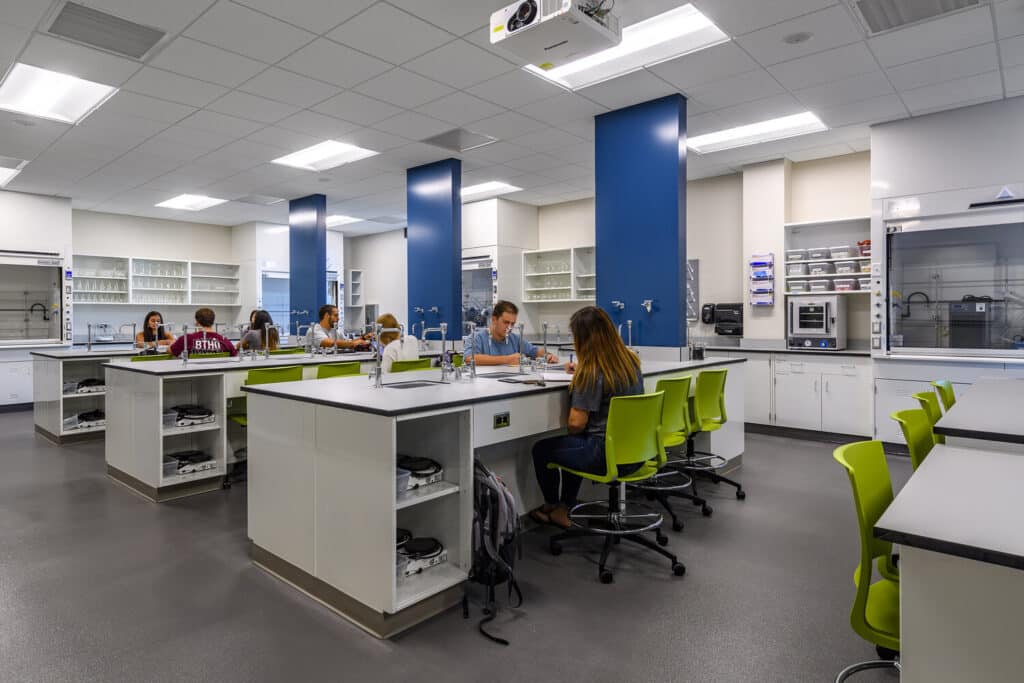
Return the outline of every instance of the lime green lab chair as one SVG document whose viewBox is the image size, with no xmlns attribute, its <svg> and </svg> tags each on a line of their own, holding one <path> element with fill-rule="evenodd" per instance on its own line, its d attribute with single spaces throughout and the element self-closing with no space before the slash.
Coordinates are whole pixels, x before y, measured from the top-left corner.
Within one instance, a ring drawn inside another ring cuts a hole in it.
<svg viewBox="0 0 1024 683">
<path fill-rule="evenodd" d="M 303 371 L 301 366 L 282 366 L 284 367 L 262 368 L 252 369 L 248 371 L 244 384 L 251 385 L 297 381 L 303 380 Z M 241 413 L 228 416 L 232 421 L 244 428 L 247 427 L 247 414 Z"/>
<path fill-rule="evenodd" d="M 694 392 L 690 399 L 691 422 L 695 435 L 702 432 L 712 432 L 721 429 L 727 422 L 725 398 L 725 387 L 727 376 L 727 369 L 712 369 L 699 372 L 694 387 Z M 721 475 L 716 470 L 728 462 L 721 456 L 706 452 L 696 451 L 692 437 L 687 443 L 686 459 L 680 468 L 695 477 L 704 477 L 716 484 L 725 483 L 736 488 L 736 498 L 744 501 L 746 494 L 741 483 Z M 693 493 L 699 495 L 694 482 Z"/>
<path fill-rule="evenodd" d="M 923 409 L 909 409 L 895 412 L 890 415 L 901 427 L 910 455 L 912 467 L 915 471 L 931 451 L 935 444 L 932 426 L 927 412 Z"/>
<path fill-rule="evenodd" d="M 415 360 L 404 360 L 394 361 L 391 366 L 390 372 L 392 373 L 421 370 L 430 370 L 432 363 L 432 359 L 428 357 Z"/>
<path fill-rule="evenodd" d="M 335 377 L 356 375 L 360 374 L 361 369 L 358 361 L 349 362 L 325 364 L 318 366 L 317 375 L 317 379 L 323 379 Z"/>
<path fill-rule="evenodd" d="M 937 380 L 930 383 L 938 393 L 942 403 L 943 410 L 947 412 L 956 403 L 956 399 L 953 384 L 948 380 Z"/>
</svg>

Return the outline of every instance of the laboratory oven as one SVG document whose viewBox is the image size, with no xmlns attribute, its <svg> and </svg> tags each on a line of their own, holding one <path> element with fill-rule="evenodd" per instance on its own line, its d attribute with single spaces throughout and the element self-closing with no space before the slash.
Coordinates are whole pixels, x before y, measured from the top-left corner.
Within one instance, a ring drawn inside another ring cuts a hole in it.
<svg viewBox="0 0 1024 683">
<path fill-rule="evenodd" d="M 789 296 L 788 301 L 788 347 L 794 349 L 815 349 L 836 351 L 846 349 L 846 301 L 843 295 L 832 295 L 828 296 Z"/>
<path fill-rule="evenodd" d="M 57 253 L 0 250 L 0 348 L 5 347 L 70 343 L 72 336 L 72 271 L 64 268 L 64 259 Z"/>
</svg>

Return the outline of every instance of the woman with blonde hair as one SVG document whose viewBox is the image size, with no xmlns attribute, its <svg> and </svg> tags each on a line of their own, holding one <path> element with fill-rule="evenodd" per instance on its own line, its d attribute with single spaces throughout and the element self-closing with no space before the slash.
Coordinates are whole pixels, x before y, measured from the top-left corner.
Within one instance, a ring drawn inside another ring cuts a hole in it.
<svg viewBox="0 0 1024 683">
<path fill-rule="evenodd" d="M 419 360 L 418 342 L 414 336 L 406 335 L 403 339 L 399 332 L 382 332 L 379 341 L 383 349 L 382 356 L 382 368 L 384 372 L 390 372 L 393 361 Z M 375 320 L 384 329 L 399 329 L 399 323 L 394 314 L 384 313 Z"/>
<path fill-rule="evenodd" d="M 582 479 L 567 472 L 547 468 L 548 463 L 555 463 L 581 471 L 602 473 L 606 470 L 605 451 L 605 436 L 610 402 L 613 397 L 644 393 L 639 357 L 625 346 L 606 312 L 595 306 L 587 306 L 573 313 L 570 322 L 577 360 L 570 385 L 570 407 L 567 422 L 568 435 L 543 439 L 533 446 L 533 456 L 536 475 L 546 503 L 529 513 L 531 518 L 540 523 L 550 523 L 563 528 L 570 528 L 569 510 L 576 504 Z M 627 473 L 636 467 L 623 467 L 619 471 Z"/>
</svg>

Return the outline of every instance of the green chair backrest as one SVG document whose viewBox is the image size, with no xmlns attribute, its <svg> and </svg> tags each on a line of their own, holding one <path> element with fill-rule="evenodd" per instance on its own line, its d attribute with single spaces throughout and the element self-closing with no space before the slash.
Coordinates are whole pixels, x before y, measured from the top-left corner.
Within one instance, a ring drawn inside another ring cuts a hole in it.
<svg viewBox="0 0 1024 683">
<path fill-rule="evenodd" d="M 694 428 L 700 430 L 705 423 L 715 423 L 724 424 L 727 420 L 725 401 L 725 385 L 727 374 L 727 369 L 712 369 L 699 372 L 695 384 L 693 408 L 694 408 Z"/>
<path fill-rule="evenodd" d="M 431 358 L 428 357 L 415 360 L 402 360 L 392 362 L 390 373 L 401 372 L 419 370 L 427 370 L 431 368 Z"/>
<path fill-rule="evenodd" d="M 626 396 L 616 396 L 611 399 L 606 429 L 605 448 L 607 475 L 614 477 L 618 477 L 618 466 L 656 461 L 660 469 L 667 460 L 661 437 L 660 425 L 665 393 L 657 391 L 652 393 Z"/>
<path fill-rule="evenodd" d="M 941 399 L 944 411 L 947 411 L 955 404 L 956 400 L 954 389 L 952 383 L 947 380 L 938 380 L 931 382 L 932 386 L 936 389 Z"/>
<path fill-rule="evenodd" d="M 663 437 L 668 434 L 679 433 L 687 436 L 693 432 L 690 420 L 689 397 L 692 376 L 687 375 L 682 377 L 658 380 L 655 391 L 664 392 L 664 397 L 661 421 L 661 430 Z"/>
<path fill-rule="evenodd" d="M 303 371 L 301 366 L 282 366 L 284 367 L 265 368 L 261 368 L 249 370 L 245 382 L 246 385 L 252 385 L 296 381 L 301 381 L 303 377 Z"/>
<path fill-rule="evenodd" d="M 191 353 L 189 356 L 190 359 L 201 359 L 216 358 L 229 357 L 232 355 L 228 352 L 216 352 L 214 353 Z"/>
<path fill-rule="evenodd" d="M 304 348 L 300 347 L 294 348 L 285 348 L 273 349 L 269 351 L 270 355 L 282 355 L 301 354 L 305 352 Z"/>
<path fill-rule="evenodd" d="M 157 354 L 153 355 L 137 355 L 131 357 L 131 362 L 151 361 L 170 360 L 174 358 L 171 354 Z"/>
<path fill-rule="evenodd" d="M 357 361 L 349 362 L 325 364 L 318 366 L 317 379 L 322 379 L 334 377 L 356 375 L 360 374 L 360 363 Z"/>
<path fill-rule="evenodd" d="M 853 630 L 868 641 L 895 650 L 899 650 L 899 633 L 891 634 L 874 628 L 867 622 L 867 607 L 872 575 L 872 566 L 875 559 L 888 557 L 891 553 L 891 543 L 874 538 L 874 527 L 893 499 L 892 485 L 882 443 L 878 441 L 864 441 L 847 444 L 834 450 L 833 458 L 846 469 L 852 490 L 859 530 L 861 550 L 860 562 L 855 576 L 857 591 L 850 619 Z"/>
<path fill-rule="evenodd" d="M 922 408 L 927 414 L 930 422 L 933 426 L 942 416 L 938 397 L 934 391 L 914 393 L 912 397 L 918 401 Z"/>
<path fill-rule="evenodd" d="M 890 417 L 899 423 L 904 435 L 910 454 L 913 470 L 917 469 L 934 446 L 934 441 L 931 421 L 926 411 L 922 409 L 909 409 L 892 413 Z"/>
</svg>

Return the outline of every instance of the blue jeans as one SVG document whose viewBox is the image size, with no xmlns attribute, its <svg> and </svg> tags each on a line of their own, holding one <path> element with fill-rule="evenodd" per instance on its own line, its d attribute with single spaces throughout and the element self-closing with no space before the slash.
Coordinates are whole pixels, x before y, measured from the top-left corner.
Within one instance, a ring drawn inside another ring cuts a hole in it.
<svg viewBox="0 0 1024 683">
<path fill-rule="evenodd" d="M 560 470 L 547 468 L 547 463 L 554 463 L 580 471 L 602 474 L 606 472 L 606 465 L 603 436 L 567 435 L 544 439 L 535 443 L 532 450 L 537 479 L 546 503 L 553 504 L 562 503 L 570 507 L 576 504 L 582 480 L 579 476 Z"/>
</svg>

